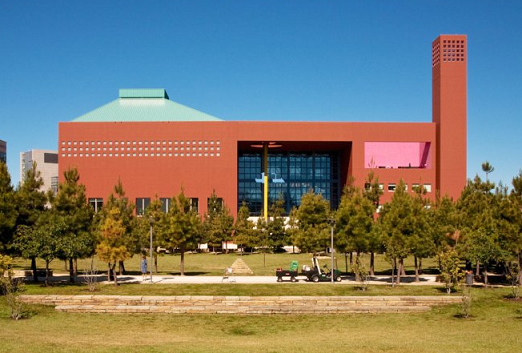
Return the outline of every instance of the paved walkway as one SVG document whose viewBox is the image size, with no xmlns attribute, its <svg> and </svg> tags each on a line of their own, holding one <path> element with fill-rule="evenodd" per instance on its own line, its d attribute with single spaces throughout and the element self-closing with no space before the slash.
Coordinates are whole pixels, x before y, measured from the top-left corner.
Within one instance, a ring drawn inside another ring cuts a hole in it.
<svg viewBox="0 0 522 353">
<path fill-rule="evenodd" d="M 259 284 L 269 284 L 290 283 L 289 277 L 284 277 L 282 282 L 277 282 L 277 276 L 236 276 L 234 275 L 226 277 L 220 276 L 201 276 L 157 275 L 152 275 L 152 283 L 149 274 L 144 281 L 142 275 L 123 275 L 118 277 L 118 283 L 132 283 L 149 284 L 153 283 L 170 284 L 219 284 L 224 283 Z M 412 285 L 428 285 L 437 286 L 443 284 L 436 281 L 436 275 L 422 275 L 419 282 L 415 282 L 415 276 L 401 276 L 401 284 Z M 372 276 L 368 284 L 371 285 L 389 285 L 393 282 L 391 276 Z M 52 282 L 65 282 L 69 281 L 69 274 L 55 274 L 48 279 Z M 337 285 L 348 284 L 358 284 L 352 276 L 343 276 L 343 282 L 336 282 Z M 305 276 L 297 276 L 298 281 L 293 284 L 308 284 L 313 283 L 308 281 Z M 98 283 L 107 283 L 105 273 L 98 275 Z M 15 271 L 15 277 L 24 277 L 24 271 Z M 43 282 L 45 278 L 39 276 L 39 280 Z M 25 277 L 30 281 L 33 277 Z M 82 280 L 83 275 L 77 277 Z M 329 282 L 320 282 L 323 283 L 331 283 Z"/>
<path fill-rule="evenodd" d="M 122 283 L 136 283 L 149 284 L 153 283 L 170 284 L 213 284 L 230 283 L 253 284 L 278 284 L 276 276 L 231 276 L 227 277 L 219 276 L 164 276 L 154 275 L 151 283 L 149 275 L 143 282 L 142 276 L 130 276 L 124 275 L 118 277 L 118 281 Z M 414 276 L 407 276 L 401 278 L 401 284 L 416 285 L 443 285 L 436 281 L 436 276 L 422 276 L 419 282 L 415 282 Z M 371 285 L 387 285 L 391 284 L 391 276 L 375 276 L 367 283 Z M 342 281 L 335 284 L 358 284 L 352 277 L 345 276 Z M 297 284 L 308 284 L 313 282 L 308 282 L 305 276 L 297 276 L 298 281 Z M 289 279 L 285 279 L 282 283 L 290 283 Z M 328 282 L 320 282 L 323 283 L 330 283 Z"/>
</svg>

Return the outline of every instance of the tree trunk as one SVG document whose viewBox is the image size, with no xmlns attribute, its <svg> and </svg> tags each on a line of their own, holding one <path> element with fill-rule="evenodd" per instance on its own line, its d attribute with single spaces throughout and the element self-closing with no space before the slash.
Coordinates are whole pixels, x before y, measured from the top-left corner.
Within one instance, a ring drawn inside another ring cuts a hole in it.
<svg viewBox="0 0 522 353">
<path fill-rule="evenodd" d="M 185 252 L 185 247 L 183 243 L 180 247 L 180 275 L 183 276 L 184 276 L 184 264 L 185 258 L 184 256 Z"/>
<path fill-rule="evenodd" d="M 361 265 L 359 256 L 359 252 L 357 250 L 356 256 L 356 260 L 357 270 L 355 274 L 355 278 L 356 282 L 360 282 L 361 281 L 360 270 Z"/>
<path fill-rule="evenodd" d="M 476 263 L 476 276 L 480 276 L 480 263 L 478 260 Z"/>
<path fill-rule="evenodd" d="M 519 273 L 519 282 L 518 280 L 519 286 L 522 286 L 522 252 L 518 254 Z"/>
<path fill-rule="evenodd" d="M 70 282 L 73 283 L 75 282 L 74 277 L 74 271 L 73 260 L 71 257 L 69 260 L 69 268 Z"/>
<path fill-rule="evenodd" d="M 78 259 L 76 258 L 74 258 L 73 265 L 73 274 L 75 278 L 78 276 Z"/>
<path fill-rule="evenodd" d="M 396 282 L 395 275 L 396 266 L 396 262 L 397 262 L 395 258 L 392 261 L 392 286 L 395 286 Z"/>
<path fill-rule="evenodd" d="M 370 254 L 370 270 L 369 272 L 370 276 L 374 276 L 375 274 L 375 256 L 374 251 L 371 251 Z"/>
<path fill-rule="evenodd" d="M 157 252 L 154 256 L 154 273 L 158 273 L 158 255 Z"/>
<path fill-rule="evenodd" d="M 126 274 L 125 266 L 124 265 L 124 261 L 119 261 L 119 275 L 122 275 Z"/>
<path fill-rule="evenodd" d="M 415 282 L 419 282 L 420 281 L 419 274 L 418 259 L 415 255 L 414 257 L 415 274 Z"/>
<path fill-rule="evenodd" d="M 31 269 L 33 273 L 33 280 L 36 284 L 38 282 L 38 278 L 36 264 L 36 259 L 37 258 L 33 257 L 31 259 Z"/>
<path fill-rule="evenodd" d="M 487 266 L 486 261 L 483 266 L 484 270 L 483 272 L 484 274 L 484 281 L 485 287 L 488 287 L 488 279 Z"/>
<path fill-rule="evenodd" d="M 354 252 L 350 251 L 350 266 L 352 269 L 353 265 L 353 253 Z"/>
<path fill-rule="evenodd" d="M 45 267 L 46 272 L 45 281 L 44 283 L 46 287 L 47 287 L 49 283 L 48 279 L 49 281 L 49 262 L 50 261 L 46 260 L 46 269 Z"/>
<path fill-rule="evenodd" d="M 345 269 L 346 271 L 344 272 L 348 273 L 348 256 L 346 252 L 344 253 L 345 261 Z"/>
<path fill-rule="evenodd" d="M 114 282 L 115 286 L 118 286 L 117 276 L 116 269 L 116 262 L 113 266 L 113 270 Z"/>
<path fill-rule="evenodd" d="M 423 273 L 422 264 L 422 260 L 424 259 L 420 258 L 419 259 L 419 274 L 422 275 Z"/>
<path fill-rule="evenodd" d="M 399 263 L 397 271 L 397 275 L 396 280 L 397 278 L 396 284 L 399 285 L 401 280 L 401 277 L 403 269 L 403 259 L 399 259 Z"/>
<path fill-rule="evenodd" d="M 404 263 L 404 259 L 401 258 L 399 262 L 400 272 L 401 276 L 406 276 L 405 268 Z"/>
</svg>

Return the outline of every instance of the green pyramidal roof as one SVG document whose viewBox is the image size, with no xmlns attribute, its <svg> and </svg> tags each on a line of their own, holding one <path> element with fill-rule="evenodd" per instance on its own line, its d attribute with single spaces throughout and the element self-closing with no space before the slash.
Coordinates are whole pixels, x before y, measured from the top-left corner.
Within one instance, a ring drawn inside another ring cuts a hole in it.
<svg viewBox="0 0 522 353">
<path fill-rule="evenodd" d="M 141 122 L 164 121 L 221 121 L 221 119 L 212 116 L 175 102 L 171 101 L 165 89 L 120 89 L 119 94 L 119 98 L 88 113 L 74 119 L 73 122 Z"/>
</svg>

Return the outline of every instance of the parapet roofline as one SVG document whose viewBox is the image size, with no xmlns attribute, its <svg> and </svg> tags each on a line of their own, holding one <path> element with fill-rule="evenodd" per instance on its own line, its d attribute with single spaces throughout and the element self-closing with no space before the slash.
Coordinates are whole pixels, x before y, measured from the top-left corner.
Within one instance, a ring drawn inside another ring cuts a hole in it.
<svg viewBox="0 0 522 353">
<path fill-rule="evenodd" d="M 186 122 L 209 121 L 221 121 L 223 120 L 175 102 L 171 101 L 165 89 L 119 89 L 119 98 L 90 112 L 72 120 L 72 122 Z"/>
<path fill-rule="evenodd" d="M 170 99 L 165 89 L 119 89 L 119 98 L 157 98 Z"/>
</svg>

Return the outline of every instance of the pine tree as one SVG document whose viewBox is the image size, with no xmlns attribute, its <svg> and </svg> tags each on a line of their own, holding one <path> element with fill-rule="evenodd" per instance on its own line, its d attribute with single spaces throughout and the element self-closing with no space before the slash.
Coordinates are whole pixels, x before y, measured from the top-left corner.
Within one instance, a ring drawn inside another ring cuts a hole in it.
<svg viewBox="0 0 522 353">
<path fill-rule="evenodd" d="M 509 193 L 506 187 L 498 188 L 496 194 L 498 208 L 498 212 L 497 216 L 498 220 L 499 238 L 500 247 L 506 251 L 505 255 L 508 264 L 515 263 L 517 268 L 522 268 L 522 171 L 512 181 L 513 187 Z M 522 286 L 522 276 L 518 272 L 518 284 Z"/>
<path fill-rule="evenodd" d="M 209 200 L 207 213 L 205 214 L 202 227 L 203 231 L 203 237 L 214 250 L 217 247 L 221 247 L 223 242 L 229 241 L 231 239 L 231 235 L 233 228 L 233 218 L 228 208 L 223 203 L 221 199 L 217 197 L 217 196 L 214 190 Z"/>
<path fill-rule="evenodd" d="M 234 242 L 241 247 L 241 253 L 243 255 L 244 247 L 248 247 L 252 248 L 255 244 L 252 238 L 254 234 L 254 226 L 253 222 L 249 220 L 249 216 L 250 212 L 247 204 L 244 201 L 238 211 L 238 213 L 234 227 Z"/>
<path fill-rule="evenodd" d="M 500 255 L 499 249 L 498 224 L 496 217 L 497 209 L 497 202 L 494 192 L 495 184 L 488 181 L 482 181 L 478 175 L 473 180 L 469 180 L 461 195 L 457 203 L 457 209 L 460 213 L 459 217 L 460 223 L 459 225 L 461 238 L 457 248 L 460 256 L 476 264 L 476 275 L 480 275 L 480 264 L 483 268 L 485 282 L 487 280 L 487 262 L 494 260 L 496 256 Z M 480 242 L 485 242 L 483 247 L 480 246 Z"/>
<path fill-rule="evenodd" d="M 137 236 L 137 232 L 134 232 L 134 228 L 136 224 L 134 214 L 134 206 L 126 196 L 121 180 L 115 185 L 113 192 L 109 196 L 106 202 L 101 209 L 95 216 L 94 227 L 101 227 L 107 217 L 115 217 L 115 215 L 109 213 L 115 208 L 119 210 L 117 216 L 125 230 L 123 241 L 127 250 L 132 255 L 141 253 L 142 243 L 141 239 Z M 124 261 L 119 262 L 119 271 L 120 275 L 125 273 Z"/>
<path fill-rule="evenodd" d="M 149 265 L 154 267 L 154 272 L 158 273 L 158 260 L 159 254 L 157 250 L 160 246 L 170 247 L 166 239 L 166 230 L 167 226 L 166 215 L 162 209 L 162 204 L 158 197 L 156 196 L 147 207 L 142 217 L 137 217 L 136 220 L 137 225 L 136 226 L 134 238 L 141 244 L 140 249 L 145 248 L 149 249 L 150 245 L 151 227 L 152 229 L 152 248 L 153 264 Z"/>
<path fill-rule="evenodd" d="M 392 264 L 394 270 L 398 269 L 396 284 L 400 283 L 401 276 L 404 270 L 403 265 L 403 261 L 407 256 L 411 254 L 411 241 L 410 237 L 416 232 L 415 225 L 413 203 L 411 197 L 406 191 L 404 182 L 401 180 L 395 191 L 392 200 L 384 205 L 379 218 L 380 228 L 383 234 L 383 238 L 386 251 L 386 256 Z"/>
<path fill-rule="evenodd" d="M 184 265 L 185 263 L 185 253 L 187 250 L 196 249 L 200 238 L 200 218 L 197 212 L 191 209 L 190 199 L 186 198 L 182 189 L 179 195 L 171 199 L 171 204 L 168 212 L 165 216 L 165 223 L 164 238 L 169 246 L 173 248 L 176 247 L 180 250 L 181 257 L 180 262 L 180 275 L 184 277 L 185 271 Z"/>
<path fill-rule="evenodd" d="M 369 275 L 374 277 L 375 271 L 375 253 L 383 250 L 383 244 L 382 240 L 381 233 L 376 225 L 377 225 L 375 218 L 376 213 L 379 212 L 381 206 L 380 203 L 380 198 L 383 194 L 383 190 L 379 184 L 379 180 L 372 170 L 369 173 L 366 179 L 365 186 L 366 184 L 363 194 L 365 198 L 371 201 L 374 207 L 374 214 L 372 230 L 368 235 L 368 250 L 370 253 L 370 262 Z"/>
<path fill-rule="evenodd" d="M 46 206 L 48 199 L 45 193 L 41 188 L 44 183 L 40 173 L 37 169 L 37 163 L 33 162 L 32 167 L 26 171 L 22 182 L 16 192 L 17 216 L 17 228 L 24 226 L 30 228 L 32 232 L 37 232 L 41 229 L 46 229 L 53 226 L 48 217 L 49 212 Z M 40 257 L 36 254 L 31 258 L 31 268 L 33 272 L 34 281 L 37 282 L 36 265 L 36 257 Z"/>
<path fill-rule="evenodd" d="M 282 248 L 287 242 L 287 235 L 285 229 L 285 220 L 284 215 L 285 211 L 284 206 L 285 200 L 281 194 L 277 201 L 270 206 L 269 219 L 267 226 L 268 238 L 268 247 L 275 251 Z"/>
<path fill-rule="evenodd" d="M 4 162 L 0 161 L 0 253 L 4 253 L 7 252 L 8 247 L 12 240 L 16 225 L 17 217 L 17 207 L 14 189 L 11 184 L 11 178 L 6 165 Z"/>
<path fill-rule="evenodd" d="M 375 209 L 373 203 L 368 198 L 364 197 L 360 189 L 356 188 L 350 193 L 345 192 L 342 197 L 340 205 L 336 213 L 336 223 L 335 227 L 336 235 L 336 247 L 341 251 L 345 253 L 355 251 L 356 253 L 356 261 L 359 261 L 360 254 L 370 249 L 370 235 L 372 231 L 374 220 L 373 218 Z M 358 274 L 356 274 L 356 281 L 360 280 Z"/>
<path fill-rule="evenodd" d="M 426 190 L 418 188 L 412 197 L 413 225 L 413 230 L 410 236 L 410 242 L 411 252 L 414 256 L 415 278 L 416 283 L 420 281 L 420 275 L 422 271 L 422 259 L 431 257 L 436 254 L 436 248 L 432 236 L 432 225 L 429 221 L 430 218 L 428 209 L 429 205 L 429 201 L 425 198 Z"/>
<path fill-rule="evenodd" d="M 329 247 L 330 239 L 330 230 L 329 221 L 330 209 L 328 201 L 324 200 L 321 194 L 316 194 L 311 190 L 301 198 L 301 204 L 297 211 L 298 229 L 295 233 L 294 238 L 295 243 L 303 252 L 317 253 L 324 250 Z"/>
<path fill-rule="evenodd" d="M 60 251 L 59 258 L 69 260 L 70 268 L 70 279 L 72 283 L 77 274 L 77 269 L 75 265 L 77 259 L 87 257 L 92 255 L 94 251 L 94 237 L 91 230 L 93 215 L 93 210 L 87 203 L 85 193 L 85 186 L 79 183 L 80 177 L 76 169 L 69 169 L 64 172 L 64 182 L 59 184 L 58 193 L 51 200 L 51 218 L 50 222 L 64 224 L 64 231 L 59 242 Z"/>
<path fill-rule="evenodd" d="M 116 207 L 113 207 L 107 211 L 107 215 L 100 224 L 98 232 L 99 242 L 96 248 L 96 254 L 100 259 L 108 264 L 108 281 L 113 273 L 114 283 L 117 286 L 117 275 L 115 270 L 118 263 L 125 260 L 131 256 L 125 245 L 125 240 L 124 238 L 126 230 L 121 217 L 120 209 Z"/>
</svg>

